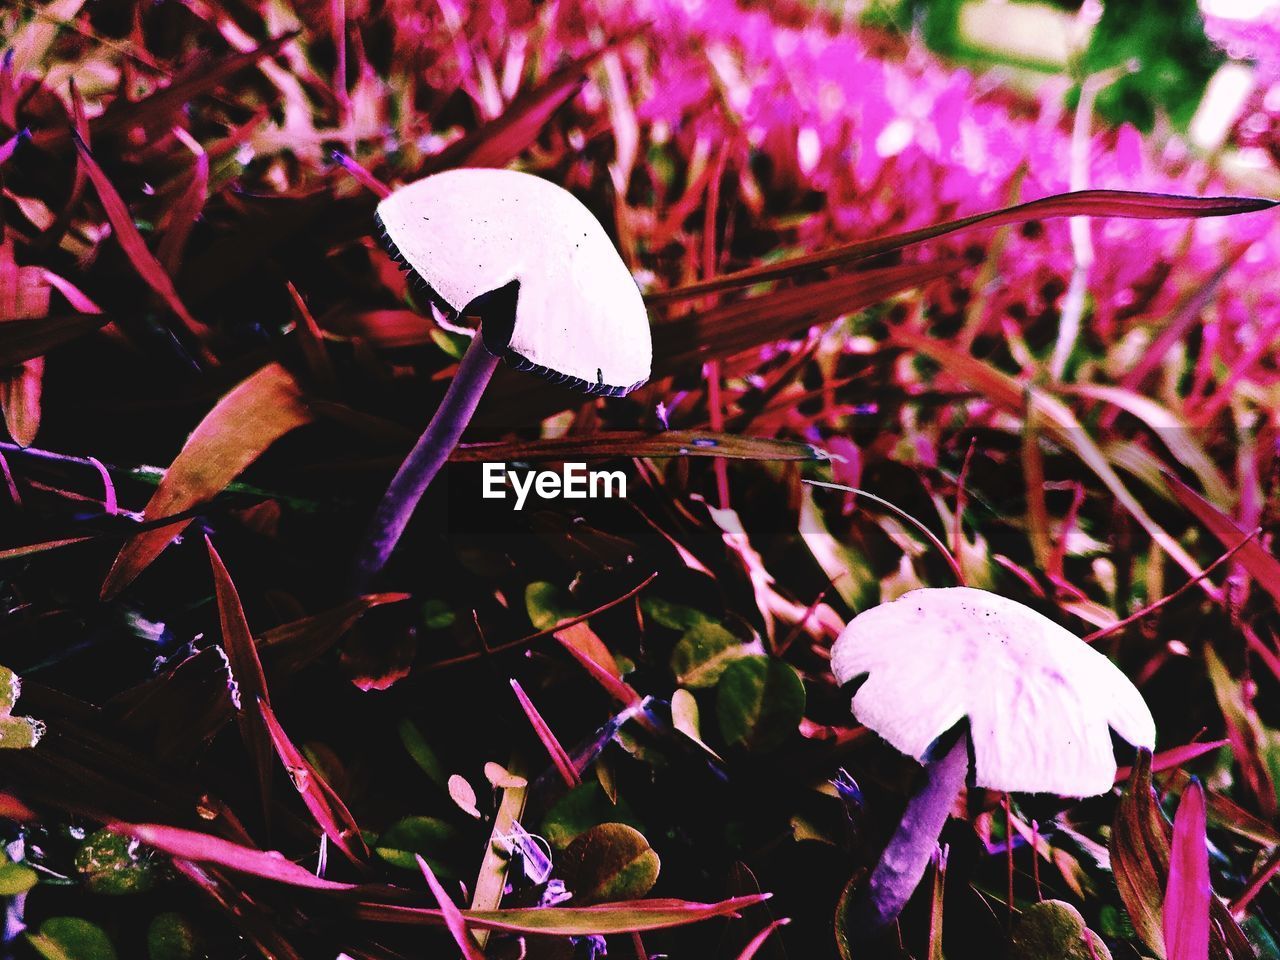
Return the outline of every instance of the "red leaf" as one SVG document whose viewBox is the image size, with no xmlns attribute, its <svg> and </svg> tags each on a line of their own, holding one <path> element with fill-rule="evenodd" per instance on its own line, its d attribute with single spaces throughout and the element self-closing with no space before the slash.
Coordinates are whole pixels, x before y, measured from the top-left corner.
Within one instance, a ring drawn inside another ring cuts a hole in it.
<svg viewBox="0 0 1280 960">
<path fill-rule="evenodd" d="M 159 242 L 157 251 L 158 259 L 171 276 L 177 274 L 188 237 L 205 204 L 209 178 L 209 157 L 207 152 L 181 128 L 175 128 L 174 133 L 196 154 L 190 179 L 174 203 L 166 219 L 166 229 Z"/>
<path fill-rule="evenodd" d="M 137 838 L 147 845 L 181 859 L 219 864 L 230 869 L 294 886 L 327 891 L 347 891 L 355 889 L 355 885 L 326 880 L 319 877 L 275 851 L 259 851 L 206 834 L 175 827 L 157 824 L 112 823 L 108 828 L 117 833 Z"/>
<path fill-rule="evenodd" d="M 141 277 L 165 302 L 184 323 L 189 331 L 200 340 L 208 334 L 208 329 L 191 315 L 181 300 L 168 273 L 147 247 L 126 205 L 106 175 L 97 164 L 79 134 L 72 129 L 73 138 L 83 166 L 97 193 L 119 243 Z"/>
<path fill-rule="evenodd" d="M 1227 547 L 1236 547 L 1249 536 L 1249 531 L 1242 528 L 1218 508 L 1173 475 L 1166 473 L 1164 478 L 1176 500 L 1202 523 Z M 1238 550 L 1236 556 L 1238 561 L 1253 578 L 1280 603 L 1280 561 L 1273 556 L 1255 539 L 1251 539 Z"/>
<path fill-rule="evenodd" d="M 1168 879 L 1163 907 L 1163 928 L 1168 960 L 1208 960 L 1210 937 L 1210 905 L 1212 894 L 1209 871 L 1204 790 L 1198 781 L 1193 780 L 1182 796 L 1175 817 Z"/>
<path fill-rule="evenodd" d="M 1151 766 L 1152 772 L 1159 772 L 1177 768 L 1205 754 L 1230 744 L 1228 738 L 1212 741 L 1191 743 L 1169 749 L 1154 755 Z M 1118 768 L 1115 782 L 1120 783 L 1128 779 L 1132 772 L 1132 767 Z"/>
<path fill-rule="evenodd" d="M 572 761 L 517 680 L 511 678 L 510 683 L 521 706 L 539 738 L 565 782 L 571 788 L 580 784 L 580 776 Z"/>
<path fill-rule="evenodd" d="M 842 265 L 877 256 L 973 226 L 993 227 L 1033 220 L 1085 215 L 1134 219 L 1167 219 L 1217 217 L 1264 210 L 1276 206 L 1277 201 L 1260 198 L 1219 197 L 1205 198 L 1111 190 L 1087 190 L 1052 196 L 887 237 L 860 241 L 774 263 L 765 264 L 651 295 L 647 300 L 652 305 L 673 302 L 780 278 L 820 268 Z"/>
<path fill-rule="evenodd" d="M 606 44 L 550 75 L 536 87 L 517 97 L 501 115 L 477 128 L 427 161 L 423 172 L 428 173 L 459 167 L 504 167 L 532 144 L 555 111 L 576 94 L 585 81 L 586 71 L 614 44 Z"/>
<path fill-rule="evenodd" d="M 444 922 L 458 946 L 465 960 L 484 960 L 484 954 L 467 927 L 461 911 L 452 901 L 435 876 L 425 859 L 419 855 L 415 857 L 427 883 L 439 905 Z"/>
<path fill-rule="evenodd" d="M 11 794 L 0 792 L 0 817 L 17 822 L 33 822 L 37 820 L 37 814 L 19 799 Z"/>
<path fill-rule="evenodd" d="M 24 129 L 16 134 L 0 145 L 0 164 L 4 163 L 13 155 L 24 140 L 30 139 L 29 132 Z"/>
<path fill-rule="evenodd" d="M 952 259 L 939 262 L 900 265 L 837 276 L 811 283 L 789 287 L 670 320 L 654 322 L 654 376 L 664 375 L 689 365 L 725 358 L 793 333 L 799 326 L 828 322 L 841 315 L 854 312 L 909 289 L 955 274 L 965 262 Z"/>
<path fill-rule="evenodd" d="M 340 796 L 291 741 L 266 700 L 260 699 L 259 709 L 275 749 L 291 780 L 318 825 L 350 860 L 358 863 L 368 858 L 369 852 L 357 824 Z"/>
<path fill-rule="evenodd" d="M 238 727 L 257 773 L 264 812 L 269 811 L 271 779 L 271 739 L 257 704 L 269 702 L 266 679 L 235 587 L 210 539 L 206 537 L 206 544 L 213 572 L 223 644 L 239 698 L 236 703 Z"/>
<path fill-rule="evenodd" d="M 311 420 L 311 414 L 293 377 L 275 362 L 252 374 L 220 399 L 191 434 L 144 509 L 144 520 L 155 521 L 186 512 L 211 500 L 278 438 Z M 168 545 L 190 521 L 182 520 L 152 528 L 133 537 L 123 546 L 105 580 L 100 594 L 108 600 L 130 584 Z"/>
</svg>

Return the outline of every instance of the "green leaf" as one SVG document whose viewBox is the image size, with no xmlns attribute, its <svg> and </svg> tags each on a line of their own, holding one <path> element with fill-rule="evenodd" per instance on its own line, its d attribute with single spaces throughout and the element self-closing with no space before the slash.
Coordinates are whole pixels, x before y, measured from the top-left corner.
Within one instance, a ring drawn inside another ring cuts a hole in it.
<svg viewBox="0 0 1280 960">
<path fill-rule="evenodd" d="M 414 761 L 427 775 L 431 780 L 441 787 L 447 789 L 448 775 L 435 752 L 426 741 L 417 726 L 410 720 L 404 718 L 398 726 L 398 732 L 403 745 Z M 414 862 L 413 869 L 417 868 Z"/>
<path fill-rule="evenodd" d="M 0 749 L 28 749 L 36 746 L 44 735 L 45 725 L 40 721 L 30 717 L 21 717 L 7 716 L 0 719 Z"/>
<path fill-rule="evenodd" d="M 722 737 L 731 746 L 756 751 L 766 751 L 778 747 L 794 732 L 803 716 L 806 699 L 803 683 L 794 669 L 783 661 L 760 655 L 752 655 L 735 660 L 724 670 L 717 687 L 717 714 Z"/>
<path fill-rule="evenodd" d="M 525 594 L 526 610 L 531 623 L 537 630 L 550 630 L 562 621 L 580 616 L 582 612 L 569 606 L 560 588 L 548 582 L 532 582 L 526 587 Z"/>
<path fill-rule="evenodd" d="M 568 846 L 574 839 L 594 826 L 607 822 L 621 822 L 637 827 L 641 827 L 623 798 L 619 797 L 616 805 L 610 802 L 597 780 L 591 779 L 565 794 L 547 811 L 541 827 L 541 833 L 555 849 L 562 849 Z"/>
<path fill-rule="evenodd" d="M 438 864 L 436 857 L 456 836 L 456 831 L 450 824 L 437 818 L 422 816 L 410 816 L 397 821 L 380 836 L 374 848 L 379 857 L 394 866 L 416 871 L 420 870 L 414 856 L 420 855 L 429 862 L 434 872 L 445 877 L 455 875 L 448 868 Z"/>
<path fill-rule="evenodd" d="M 28 941 L 45 960 L 116 960 L 117 954 L 105 932 L 94 924 L 76 917 L 53 917 L 43 922 L 38 934 L 27 934 Z"/>
<path fill-rule="evenodd" d="M 671 669 L 679 685 L 694 688 L 712 687 L 732 661 L 747 654 L 745 647 L 731 632 L 721 625 L 711 622 L 703 622 L 688 629 L 674 648 L 670 661 Z"/>
<path fill-rule="evenodd" d="M 12 897 L 23 893 L 35 886 L 38 880 L 38 875 L 34 870 L 25 864 L 13 862 L 6 862 L 0 865 L 0 897 Z"/>
<path fill-rule="evenodd" d="M 641 599 L 642 610 L 646 617 L 665 627 L 683 632 L 702 624 L 713 622 L 706 614 L 692 607 L 674 603 L 658 597 L 647 596 Z"/>
<path fill-rule="evenodd" d="M 155 867 L 147 850 L 134 838 L 102 828 L 89 836 L 80 847 L 75 856 L 75 865 L 90 892 L 107 895 L 123 895 L 145 892 L 155 885 Z"/>
<path fill-rule="evenodd" d="M 454 612 L 445 601 L 438 598 L 430 598 L 423 602 L 421 608 L 422 621 L 426 629 L 433 630 L 443 629 L 453 625 L 456 617 Z"/>
<path fill-rule="evenodd" d="M 1033 905 L 1023 911 L 1014 927 L 1009 960 L 1111 960 L 1111 954 L 1099 936 L 1087 927 L 1082 916 L 1074 906 L 1059 900 L 1046 900 Z"/>
<path fill-rule="evenodd" d="M 612 822 L 597 825 L 576 838 L 561 855 L 558 865 L 567 887 L 573 892 L 575 904 L 584 906 L 609 901 L 640 899 L 655 885 L 660 869 L 660 860 L 642 833 L 625 824 Z"/>
<path fill-rule="evenodd" d="M 148 930 L 147 939 L 149 960 L 193 960 L 197 955 L 197 937 L 191 924 L 180 914 L 169 912 L 157 915 L 152 921 Z"/>
<path fill-rule="evenodd" d="M 20 695 L 21 689 L 21 681 L 17 674 L 7 667 L 0 666 L 0 717 L 9 717 Z"/>
</svg>

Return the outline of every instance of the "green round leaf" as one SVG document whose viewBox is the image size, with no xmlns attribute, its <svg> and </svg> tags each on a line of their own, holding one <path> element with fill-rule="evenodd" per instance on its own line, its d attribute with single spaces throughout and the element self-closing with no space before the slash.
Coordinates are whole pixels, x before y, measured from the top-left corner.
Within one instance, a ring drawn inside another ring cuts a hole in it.
<svg viewBox="0 0 1280 960">
<path fill-rule="evenodd" d="M 560 588 L 550 582 L 534 582 L 527 585 L 525 592 L 525 601 L 528 618 L 537 630 L 549 630 L 565 619 L 571 619 L 580 615 L 580 611 L 572 608 Z"/>
<path fill-rule="evenodd" d="M 28 940 L 37 952 L 47 960 L 116 960 L 117 954 L 110 940 L 102 929 L 94 924 L 77 917 L 53 917 L 43 922 L 38 934 L 28 934 Z"/>
<path fill-rule="evenodd" d="M 1022 912 L 1013 930 L 1009 960 L 1111 960 L 1111 955 L 1101 938 L 1087 927 L 1083 918 L 1074 906 L 1060 900 L 1046 900 L 1033 905 Z"/>
<path fill-rule="evenodd" d="M 686 631 L 672 652 L 670 663 L 672 671 L 679 685 L 694 688 L 701 688 L 713 686 L 733 660 L 746 655 L 744 647 L 732 633 L 721 625 L 708 621 L 694 626 Z"/>
<path fill-rule="evenodd" d="M 95 893 L 109 895 L 123 895 L 148 891 L 154 885 L 156 869 L 148 851 L 135 839 L 103 828 L 89 836 L 80 847 L 75 858 L 76 868 L 83 878 L 88 889 Z"/>
<path fill-rule="evenodd" d="M 766 751 L 778 747 L 794 732 L 803 716 L 806 698 L 804 686 L 796 671 L 783 661 L 759 655 L 753 655 L 733 660 L 722 673 L 717 686 L 717 715 L 722 736 L 728 745 L 755 751 Z"/>
<path fill-rule="evenodd" d="M 642 610 L 648 618 L 665 627 L 683 632 L 701 624 L 712 622 L 707 615 L 694 608 L 674 603 L 658 597 L 644 597 L 641 601 Z"/>
<path fill-rule="evenodd" d="M 193 927 L 179 914 L 170 912 L 157 915 L 150 924 L 147 937 L 149 960 L 193 960 L 197 955 L 197 940 Z"/>
<path fill-rule="evenodd" d="M 382 859 L 395 866 L 415 871 L 419 869 L 414 855 L 421 855 L 438 875 L 452 877 L 453 873 L 436 859 L 456 835 L 455 829 L 445 821 L 428 816 L 412 816 L 399 820 L 387 829 L 378 839 L 374 850 Z"/>
<path fill-rule="evenodd" d="M 429 598 L 422 603 L 421 608 L 422 623 L 427 630 L 438 630 L 452 626 L 455 621 L 455 613 L 444 600 L 437 598 Z"/>
<path fill-rule="evenodd" d="M 660 860 L 642 833 L 627 825 L 615 822 L 597 825 L 576 838 L 563 853 L 558 862 L 560 872 L 577 905 L 636 899 L 648 893 L 656 882 L 660 868 Z"/>
<path fill-rule="evenodd" d="M 38 876 L 34 870 L 25 864 L 13 862 L 0 863 L 0 896 L 7 897 L 16 896 L 29 890 L 37 884 Z"/>
<path fill-rule="evenodd" d="M 540 832 L 555 849 L 563 849 L 577 837 L 597 825 L 607 822 L 623 822 L 638 828 L 642 826 L 634 817 L 625 800 L 620 795 L 616 804 L 611 803 L 598 782 L 592 779 L 567 792 L 549 809 L 544 818 Z"/>
</svg>

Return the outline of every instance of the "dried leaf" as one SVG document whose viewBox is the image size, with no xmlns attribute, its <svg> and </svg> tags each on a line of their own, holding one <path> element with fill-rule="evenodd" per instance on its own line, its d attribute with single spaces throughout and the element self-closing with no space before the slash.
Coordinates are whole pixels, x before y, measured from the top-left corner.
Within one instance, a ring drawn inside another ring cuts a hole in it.
<svg viewBox="0 0 1280 960">
<path fill-rule="evenodd" d="M 282 366 L 272 363 L 256 372 L 222 397 L 191 434 L 143 511 L 144 520 L 153 521 L 180 514 L 209 502 L 276 440 L 312 419 L 297 382 Z M 184 519 L 136 534 L 122 548 L 104 582 L 101 592 L 103 599 L 112 598 L 132 582 L 188 524 Z"/>
</svg>

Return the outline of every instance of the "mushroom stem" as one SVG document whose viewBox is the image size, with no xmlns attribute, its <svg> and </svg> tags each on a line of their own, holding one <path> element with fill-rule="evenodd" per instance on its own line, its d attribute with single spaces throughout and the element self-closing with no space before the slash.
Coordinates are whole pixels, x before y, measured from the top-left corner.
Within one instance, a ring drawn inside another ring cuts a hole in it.
<svg viewBox="0 0 1280 960">
<path fill-rule="evenodd" d="M 462 359 L 455 375 L 431 421 L 395 474 L 375 513 L 358 554 L 352 579 L 353 593 L 363 593 L 385 566 L 425 491 L 455 448 L 500 360 L 485 347 L 481 334 L 478 330 Z"/>
<path fill-rule="evenodd" d="M 935 850 L 944 824 L 967 778 L 969 764 L 968 749 L 969 737 L 965 731 L 943 756 L 926 764 L 926 781 L 910 801 L 893 836 L 886 847 L 855 909 L 852 926 L 864 939 L 873 936 L 895 920 L 918 885 Z"/>
</svg>

